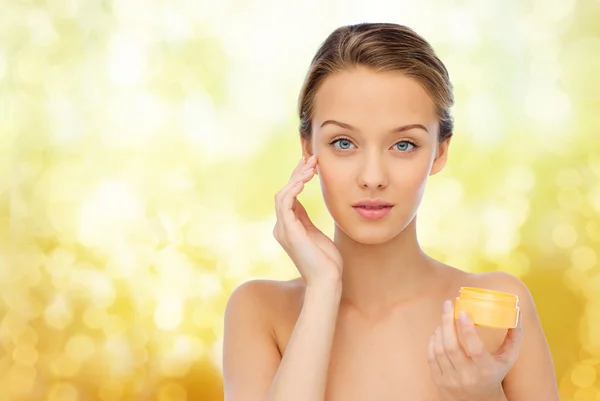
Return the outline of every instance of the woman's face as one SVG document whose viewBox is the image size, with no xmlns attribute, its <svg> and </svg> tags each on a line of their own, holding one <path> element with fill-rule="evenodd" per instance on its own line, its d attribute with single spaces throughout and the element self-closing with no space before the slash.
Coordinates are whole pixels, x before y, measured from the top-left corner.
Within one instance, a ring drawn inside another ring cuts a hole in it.
<svg viewBox="0 0 600 401">
<path fill-rule="evenodd" d="M 302 141 L 305 154 L 315 153 L 319 159 L 317 169 L 326 206 L 339 228 L 356 241 L 371 244 L 386 242 L 398 235 L 413 219 L 419 206 L 428 177 L 442 169 L 445 163 L 449 140 L 438 143 L 438 122 L 433 101 L 417 81 L 396 72 L 380 73 L 361 67 L 356 69 L 340 72 L 327 78 L 316 93 L 314 115 L 312 122 L 312 137 L 310 143 Z M 362 214 L 372 213 L 352 206 L 364 200 L 380 200 L 393 204 L 384 217 L 373 219 L 364 218 Z"/>
</svg>

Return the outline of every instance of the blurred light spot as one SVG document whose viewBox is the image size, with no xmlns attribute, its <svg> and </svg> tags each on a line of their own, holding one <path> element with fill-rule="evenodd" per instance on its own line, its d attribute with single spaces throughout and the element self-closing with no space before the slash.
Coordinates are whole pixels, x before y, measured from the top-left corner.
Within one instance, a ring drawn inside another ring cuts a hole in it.
<svg viewBox="0 0 600 401">
<path fill-rule="evenodd" d="M 575 391 L 572 401 L 598 401 L 600 396 L 599 390 L 594 387 L 586 387 L 584 388 L 580 388 Z"/>
<path fill-rule="evenodd" d="M 144 328 L 139 326 L 133 326 L 128 329 L 128 337 L 131 343 L 138 347 L 143 347 L 147 345 L 148 341 L 148 334 Z"/>
<path fill-rule="evenodd" d="M 1 82 L 6 73 L 6 59 L 2 51 L 2 49 L 0 49 L 0 82 Z M 1 110 L 4 108 L 0 107 L 0 111 Z M 1 101 L 0 103 L 1 105 Z"/>
<path fill-rule="evenodd" d="M 138 264 L 136 249 L 123 243 L 119 243 L 113 248 L 106 265 L 106 271 L 112 278 L 130 278 L 140 267 Z"/>
<path fill-rule="evenodd" d="M 583 202 L 583 197 L 581 193 L 578 189 L 565 189 L 560 191 L 557 195 L 557 200 L 561 208 L 567 210 L 572 211 L 580 209 Z"/>
<path fill-rule="evenodd" d="M 93 340 L 87 336 L 79 334 L 72 337 L 68 340 L 65 351 L 68 357 L 76 361 L 83 361 L 89 358 L 94 354 L 95 350 L 95 344 Z"/>
<path fill-rule="evenodd" d="M 574 267 L 580 270 L 586 271 L 592 269 L 596 265 L 597 261 L 597 256 L 595 250 L 586 246 L 582 246 L 577 248 L 572 252 L 571 257 Z"/>
<path fill-rule="evenodd" d="M 467 125 L 472 139 L 477 143 L 488 146 L 493 146 L 498 143 L 501 138 L 504 127 L 498 112 L 499 108 L 491 94 L 486 92 L 474 92 L 468 100 L 467 109 Z"/>
<path fill-rule="evenodd" d="M 54 373 L 57 377 L 66 378 L 71 378 L 76 376 L 81 366 L 80 362 L 74 360 L 70 358 L 64 354 L 60 354 L 51 361 L 51 367 Z"/>
<path fill-rule="evenodd" d="M 577 39 L 571 43 L 564 45 L 565 49 L 561 54 L 561 58 L 563 65 L 563 72 L 561 82 L 566 91 L 577 97 L 578 100 L 583 101 L 586 99 L 594 100 L 600 98 L 600 80 L 597 79 L 597 72 L 600 71 L 600 37 L 590 36 Z"/>
<path fill-rule="evenodd" d="M 534 0 L 534 13 L 537 18 L 547 23 L 555 23 L 569 16 L 574 10 L 574 0 Z"/>
<path fill-rule="evenodd" d="M 562 169 L 557 173 L 556 182 L 557 185 L 562 188 L 574 188 L 580 186 L 582 182 L 582 178 L 581 174 L 577 169 L 571 168 Z"/>
<path fill-rule="evenodd" d="M 18 55 L 16 63 L 16 71 L 21 81 L 25 84 L 33 85 L 38 84 L 42 81 L 44 72 L 47 70 L 47 64 L 48 62 L 44 54 L 35 51 L 29 48 L 24 48 Z"/>
<path fill-rule="evenodd" d="M 530 167 L 523 165 L 512 165 L 508 170 L 505 178 L 507 186 L 511 189 L 525 192 L 531 190 L 535 184 L 536 177 L 534 173 Z"/>
<path fill-rule="evenodd" d="M 457 7 L 453 7 L 447 11 L 444 19 L 449 25 L 446 31 L 452 43 L 461 46 L 476 46 L 481 36 L 476 23 L 469 10 Z"/>
<path fill-rule="evenodd" d="M 38 340 L 38 335 L 36 331 L 31 327 L 27 325 L 24 329 L 16 339 L 15 343 L 19 345 L 31 346 L 32 347 L 36 345 Z"/>
<path fill-rule="evenodd" d="M 199 272 L 195 279 L 197 286 L 199 297 L 203 300 L 208 301 L 208 300 L 217 296 L 222 293 L 223 289 L 220 277 L 215 274 L 211 273 L 207 273 Z"/>
<path fill-rule="evenodd" d="M 600 241 L 600 224 L 594 221 L 590 221 L 586 226 L 586 231 L 590 239 L 594 241 Z"/>
<path fill-rule="evenodd" d="M 68 383 L 55 383 L 50 389 L 48 393 L 48 401 L 78 401 L 78 392 L 76 388 L 72 384 Z"/>
<path fill-rule="evenodd" d="M 599 213 L 600 213 L 600 184 L 596 184 L 594 187 L 590 188 L 590 190 L 588 194 L 588 199 L 592 207 Z"/>
<path fill-rule="evenodd" d="M 93 273 L 89 275 L 86 285 L 87 288 L 90 292 L 90 297 L 93 304 L 98 307 L 103 308 L 109 307 L 114 303 L 116 295 L 111 279 L 105 275 L 98 273 Z"/>
<path fill-rule="evenodd" d="M 98 329 L 102 328 L 107 318 L 107 314 L 104 309 L 92 306 L 86 308 L 83 314 L 83 320 L 85 324 L 88 328 L 94 329 Z"/>
<path fill-rule="evenodd" d="M 518 242 L 520 237 L 514 224 L 514 220 L 508 212 L 502 208 L 490 206 L 483 211 L 482 220 L 485 230 L 485 243 L 484 248 L 487 255 L 491 257 L 505 255 L 509 253 Z"/>
<path fill-rule="evenodd" d="M 126 331 L 127 327 L 125 322 L 123 318 L 116 314 L 109 314 L 104 321 L 103 330 L 106 337 L 116 336 L 122 334 Z"/>
<path fill-rule="evenodd" d="M 8 376 L 8 381 L 10 388 L 11 392 L 16 395 L 25 395 L 31 392 L 37 373 L 34 367 L 30 366 L 14 365 L 10 370 Z"/>
<path fill-rule="evenodd" d="M 213 327 L 215 322 L 219 316 L 214 309 L 205 305 L 201 305 L 195 309 L 193 316 L 193 321 L 199 328 L 206 329 Z"/>
<path fill-rule="evenodd" d="M 65 296 L 61 294 L 62 295 L 56 295 L 50 305 L 45 309 L 44 314 L 44 319 L 47 325 L 58 330 L 62 330 L 71 322 L 72 318 L 72 314 L 71 307 L 68 300 Z"/>
<path fill-rule="evenodd" d="M 138 197 L 126 183 L 115 180 L 110 180 L 102 183 L 97 190 L 83 205 L 80 212 L 79 237 L 82 244 L 90 246 L 105 246 L 116 242 L 124 233 L 128 225 L 134 222 L 144 220 L 145 206 Z"/>
<path fill-rule="evenodd" d="M 217 151 L 223 148 L 224 144 L 228 140 L 228 135 L 220 135 L 216 113 L 211 97 L 205 92 L 199 91 L 185 98 L 181 107 L 180 122 L 181 129 L 187 134 L 192 144 L 196 144 L 201 145 L 203 149 Z"/>
<path fill-rule="evenodd" d="M 187 401 L 187 393 L 185 389 L 180 385 L 176 383 L 169 382 L 161 386 L 161 387 L 158 393 L 158 401 Z"/>
<path fill-rule="evenodd" d="M 131 349 L 131 346 L 125 337 L 121 336 L 115 336 L 107 339 L 105 343 L 105 349 L 107 352 L 107 357 L 111 364 L 111 370 L 119 376 L 125 376 L 130 374 L 136 367 L 133 353 Z"/>
<path fill-rule="evenodd" d="M 182 318 L 182 300 L 174 295 L 170 295 L 166 296 L 163 296 L 159 298 L 157 307 L 154 314 L 154 320 L 158 328 L 162 330 L 173 330 L 177 328 L 181 322 Z"/>
<path fill-rule="evenodd" d="M 134 86 L 140 83 L 146 68 L 146 55 L 141 43 L 124 35 L 115 35 L 110 42 L 109 71 L 109 75 L 112 82 L 120 86 Z"/>
<path fill-rule="evenodd" d="M 25 345 L 15 347 L 12 355 L 14 360 L 20 364 L 24 365 L 28 365 L 32 366 L 37 362 L 38 356 L 36 349 L 31 346 Z"/>
<path fill-rule="evenodd" d="M 118 383 L 116 383 L 104 380 L 101 384 L 101 386 L 98 392 L 99 397 L 104 401 L 110 401 L 121 400 L 123 393 L 123 386 Z"/>
<path fill-rule="evenodd" d="M 567 224 L 563 224 L 554 228 L 552 235 L 553 240 L 555 244 L 563 248 L 568 248 L 572 246 L 576 243 L 578 237 L 577 232 L 572 225 Z"/>
<path fill-rule="evenodd" d="M 588 165 L 592 172 L 599 178 L 600 178 L 600 159 L 593 155 L 590 155 Z"/>
<path fill-rule="evenodd" d="M 77 140 L 82 139 L 84 132 L 83 122 L 79 114 L 74 102 L 67 98 L 61 97 L 50 97 L 46 104 L 46 115 L 50 122 L 50 128 L 52 131 L 52 137 L 59 144 L 72 144 Z"/>
<path fill-rule="evenodd" d="M 574 384 L 580 387 L 586 387 L 591 386 L 595 382 L 596 378 L 596 371 L 594 367 L 586 364 L 578 364 L 571 373 L 571 379 Z"/>
<path fill-rule="evenodd" d="M 162 19 L 164 32 L 162 36 L 164 39 L 170 42 L 180 42 L 193 36 L 194 32 L 189 19 L 184 13 L 173 9 L 170 7 L 164 11 Z"/>
<path fill-rule="evenodd" d="M 564 283 L 566 287 L 572 291 L 577 292 L 581 291 L 585 281 L 587 277 L 586 273 L 580 270 L 574 269 L 566 269 L 563 274 Z"/>
<path fill-rule="evenodd" d="M 555 85 L 561 73 L 561 66 L 558 58 L 559 54 L 558 49 L 553 46 L 545 46 L 535 50 L 537 51 L 531 55 L 532 58 L 529 66 L 530 68 L 530 74 L 531 78 L 539 83 L 539 85 Z"/>
<path fill-rule="evenodd" d="M 28 13 L 27 24 L 29 28 L 29 32 L 30 44 L 38 46 L 48 46 L 53 42 L 58 40 L 59 36 L 56 31 L 52 21 L 47 12 L 36 10 Z"/>
<path fill-rule="evenodd" d="M 50 11 L 55 17 L 66 18 L 72 18 L 76 16 L 79 8 L 78 0 L 48 0 L 47 4 Z"/>
<path fill-rule="evenodd" d="M 545 129 L 538 131 L 540 138 L 546 140 L 553 139 L 547 135 L 551 134 L 557 135 L 560 134 L 567 134 L 565 130 L 558 130 L 554 129 L 557 126 L 565 125 L 570 119 L 572 110 L 571 98 L 557 88 L 549 86 L 547 82 L 539 82 L 535 81 L 530 84 L 524 99 L 526 113 L 530 116 L 537 122 L 546 126 L 552 126 L 553 129 Z"/>
</svg>

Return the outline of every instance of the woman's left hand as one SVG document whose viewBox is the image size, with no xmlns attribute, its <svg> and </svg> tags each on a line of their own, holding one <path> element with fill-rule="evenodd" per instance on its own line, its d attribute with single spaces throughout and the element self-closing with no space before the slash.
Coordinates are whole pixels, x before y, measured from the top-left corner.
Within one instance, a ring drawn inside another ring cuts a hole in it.
<svg viewBox="0 0 600 401">
<path fill-rule="evenodd" d="M 428 360 L 433 379 L 446 401 L 505 400 L 502 385 L 502 381 L 517 359 L 520 344 L 523 334 L 521 326 L 521 315 L 519 312 L 519 321 L 516 328 L 508 329 L 506 337 L 498 351 L 492 354 L 486 349 L 477 332 L 473 323 L 466 313 L 461 312 L 459 320 L 455 320 L 451 301 L 445 301 L 441 326 L 436 329 L 429 342 Z M 460 338 L 457 331 L 460 330 Z"/>
</svg>

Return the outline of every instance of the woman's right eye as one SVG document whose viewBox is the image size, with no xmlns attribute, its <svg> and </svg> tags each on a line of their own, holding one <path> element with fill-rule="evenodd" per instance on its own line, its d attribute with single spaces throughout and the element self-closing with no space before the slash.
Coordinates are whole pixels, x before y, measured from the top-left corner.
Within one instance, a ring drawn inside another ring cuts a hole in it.
<svg viewBox="0 0 600 401">
<path fill-rule="evenodd" d="M 352 142 L 350 140 L 343 138 L 339 138 L 339 139 L 332 141 L 331 144 L 335 147 L 342 150 L 346 150 L 350 148 L 350 146 L 353 146 Z M 340 146 L 335 146 L 338 145 Z"/>
</svg>

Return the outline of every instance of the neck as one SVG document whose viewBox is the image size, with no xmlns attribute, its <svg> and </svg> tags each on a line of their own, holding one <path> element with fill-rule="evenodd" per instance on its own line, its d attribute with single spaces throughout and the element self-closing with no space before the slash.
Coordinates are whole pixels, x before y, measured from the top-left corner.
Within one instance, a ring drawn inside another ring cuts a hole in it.
<svg viewBox="0 0 600 401">
<path fill-rule="evenodd" d="M 373 245 L 358 243 L 346 235 L 339 227 L 335 227 L 334 241 L 341 253 L 344 263 L 342 282 L 342 303 L 366 312 L 384 309 L 413 299 L 424 291 L 437 272 L 435 261 L 425 254 L 418 243 L 416 232 L 416 218 L 415 217 L 402 232 L 388 242 Z"/>
</svg>

